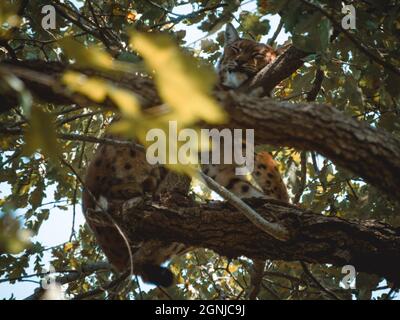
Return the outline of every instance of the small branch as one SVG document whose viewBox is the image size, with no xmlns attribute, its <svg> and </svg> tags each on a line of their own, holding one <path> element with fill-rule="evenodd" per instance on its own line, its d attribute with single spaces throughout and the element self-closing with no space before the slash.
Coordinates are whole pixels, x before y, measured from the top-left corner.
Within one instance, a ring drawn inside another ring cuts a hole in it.
<svg viewBox="0 0 400 320">
<path fill-rule="evenodd" d="M 101 111 L 93 111 L 95 112 L 90 112 L 81 114 L 73 115 L 73 116 L 61 119 L 58 121 L 56 123 L 57 126 L 62 126 L 62 125 L 79 119 L 87 117 L 91 117 L 91 116 L 100 114 L 103 112 Z"/>
<path fill-rule="evenodd" d="M 283 19 L 281 19 L 277 28 L 272 37 L 268 40 L 268 43 L 271 47 L 274 44 L 277 38 L 281 31 L 284 24 Z"/>
<path fill-rule="evenodd" d="M 253 267 L 250 276 L 250 283 L 251 283 L 249 291 L 249 299 L 252 300 L 256 300 L 257 297 L 260 291 L 261 286 L 264 274 L 265 265 L 265 261 L 261 260 L 253 260 Z"/>
<path fill-rule="evenodd" d="M 276 223 L 272 223 L 263 218 L 259 214 L 243 201 L 237 197 L 227 189 L 220 185 L 207 175 L 200 171 L 200 174 L 210 188 L 226 200 L 237 209 L 241 212 L 258 228 L 272 237 L 281 241 L 286 241 L 290 239 L 290 236 L 288 230 L 282 226 Z"/>
<path fill-rule="evenodd" d="M 105 292 L 114 288 L 124 281 L 129 275 L 129 272 L 125 272 L 120 276 L 99 288 L 86 292 L 83 293 L 75 296 L 72 300 L 83 300 L 95 297 Z"/>
<path fill-rule="evenodd" d="M 79 141 L 93 143 L 97 143 L 109 145 L 120 146 L 132 146 L 132 142 L 125 140 L 121 140 L 106 138 L 100 138 L 92 136 L 79 134 L 69 133 L 60 133 L 56 135 L 59 139 L 73 141 Z M 0 127 L 0 133 L 4 134 L 13 135 L 22 135 L 24 131 L 20 128 Z M 134 146 L 140 150 L 144 150 L 144 146 L 137 144 Z"/>
<path fill-rule="evenodd" d="M 290 76 L 294 72 L 301 67 L 304 63 L 303 59 L 309 54 L 298 49 L 293 46 L 290 46 L 280 55 L 275 59 L 273 63 L 269 64 L 264 68 L 247 84 L 243 85 L 240 91 L 243 92 L 249 92 L 249 90 L 253 90 L 262 87 L 264 95 L 270 95 L 270 92 L 283 80 Z"/>
<path fill-rule="evenodd" d="M 307 93 L 306 100 L 307 102 L 311 102 L 315 101 L 319 92 L 321 88 L 322 83 L 324 78 L 324 73 L 319 67 L 316 72 L 315 77 L 311 90 Z"/>
<path fill-rule="evenodd" d="M 181 22 L 186 19 L 189 19 L 197 17 L 198 15 L 206 12 L 215 10 L 219 8 L 227 6 L 229 4 L 224 3 L 220 3 L 220 4 L 213 5 L 209 7 L 206 7 L 190 13 L 186 15 L 181 15 L 166 21 L 150 26 L 150 29 L 153 29 L 161 27 L 168 24 L 172 24 L 175 25 Z"/>
<path fill-rule="evenodd" d="M 301 261 L 301 265 L 305 273 L 313 282 L 319 289 L 335 300 L 343 300 L 330 290 L 324 287 L 314 276 L 308 268 L 305 263 Z"/>
<path fill-rule="evenodd" d="M 300 155 L 300 163 L 301 167 L 300 174 L 300 184 L 296 193 L 293 199 L 293 204 L 298 204 L 305 189 L 307 180 L 307 153 L 306 151 L 302 151 Z"/>
</svg>

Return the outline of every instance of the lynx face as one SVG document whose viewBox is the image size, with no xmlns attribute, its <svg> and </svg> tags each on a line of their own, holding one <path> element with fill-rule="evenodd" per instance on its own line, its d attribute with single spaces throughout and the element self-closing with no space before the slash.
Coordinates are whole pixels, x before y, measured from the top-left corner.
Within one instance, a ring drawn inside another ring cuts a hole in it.
<svg viewBox="0 0 400 320">
<path fill-rule="evenodd" d="M 260 70 L 270 63 L 274 61 L 277 55 L 276 51 L 271 47 L 265 44 L 262 44 L 255 41 L 241 38 L 236 30 L 231 24 L 227 24 L 225 35 L 225 46 L 223 55 L 218 65 L 218 71 L 220 84 L 228 88 L 237 88 L 257 74 Z"/>
</svg>

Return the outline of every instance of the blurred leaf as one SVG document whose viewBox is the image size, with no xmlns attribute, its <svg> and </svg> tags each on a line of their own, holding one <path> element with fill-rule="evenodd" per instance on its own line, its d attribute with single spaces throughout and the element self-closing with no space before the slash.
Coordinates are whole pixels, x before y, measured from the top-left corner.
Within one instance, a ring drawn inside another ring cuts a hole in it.
<svg viewBox="0 0 400 320">
<path fill-rule="evenodd" d="M 135 95 L 131 92 L 127 90 L 123 89 L 116 88 L 113 88 L 109 89 L 108 94 L 110 97 L 120 109 L 122 113 L 126 116 L 130 118 L 134 118 L 139 116 L 139 102 Z"/>
<path fill-rule="evenodd" d="M 28 247 L 30 243 L 29 239 L 31 235 L 29 231 L 25 229 L 21 229 L 19 222 L 15 219 L 9 214 L 0 214 L 0 255 L 6 253 L 15 254 L 19 253 L 23 250 Z"/>
<path fill-rule="evenodd" d="M 215 82 L 215 74 L 208 69 L 199 67 L 193 58 L 183 54 L 172 41 L 172 40 L 164 35 L 152 35 L 136 33 L 131 37 L 131 43 L 134 49 L 138 51 L 144 58 L 150 70 L 154 72 L 155 80 L 161 96 L 166 103 L 175 111 L 177 116 L 174 120 L 178 120 L 184 124 L 189 124 L 197 121 L 204 120 L 210 123 L 219 123 L 225 120 L 225 115 L 214 100 L 210 95 L 211 90 Z"/>
<path fill-rule="evenodd" d="M 58 143 L 56 135 L 56 131 L 53 118 L 48 112 L 44 112 L 41 107 L 33 106 L 31 110 L 29 121 L 29 125 L 24 135 L 26 143 L 24 147 L 24 154 L 28 155 L 32 154 L 40 149 L 43 154 L 50 159 L 51 159 L 54 164 L 59 164 L 59 157 L 61 154 L 61 149 Z"/>
<path fill-rule="evenodd" d="M 103 102 L 106 97 L 108 88 L 105 81 L 95 78 L 90 78 L 82 74 L 70 71 L 69 71 L 64 74 L 63 79 L 64 84 L 68 86 L 70 90 L 80 93 L 87 96 L 87 97 L 96 102 Z"/>
<path fill-rule="evenodd" d="M 74 59 L 76 64 L 86 67 L 90 67 L 98 69 L 113 70 L 115 66 L 112 57 L 98 47 L 90 46 L 92 47 L 87 48 L 83 45 L 75 40 L 71 37 L 66 37 L 58 41 L 64 50 L 69 58 Z"/>
</svg>

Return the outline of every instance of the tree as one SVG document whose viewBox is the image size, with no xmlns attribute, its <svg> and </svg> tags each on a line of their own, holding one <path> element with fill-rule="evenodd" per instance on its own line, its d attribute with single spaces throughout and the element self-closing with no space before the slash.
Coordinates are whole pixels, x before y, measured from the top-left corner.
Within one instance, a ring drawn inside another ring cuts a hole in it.
<svg viewBox="0 0 400 320">
<path fill-rule="evenodd" d="M 55 9 L 56 29 L 43 29 L 41 7 L 50 3 L 44 0 L 0 3 L 0 81 L 1 183 L 12 191 L 1 199 L 0 232 L 0 281 L 13 283 L 46 276 L 42 269 L 47 263 L 43 253 L 50 251 L 58 282 L 66 286 L 66 294 L 73 299 L 153 299 L 162 298 L 247 299 L 254 279 L 252 259 L 268 259 L 259 284 L 258 299 L 350 299 L 394 299 L 399 283 L 400 222 L 398 214 L 400 189 L 399 93 L 397 84 L 400 79 L 398 1 L 346 1 L 356 9 L 356 30 L 347 29 L 341 22 L 345 14 L 337 1 L 323 0 L 215 1 L 211 0 L 169 1 L 50 1 Z M 146 128 L 164 123 L 143 116 L 146 109 L 164 104 L 170 105 L 172 114 L 189 126 L 216 126 L 229 113 L 225 126 L 232 128 L 254 128 L 257 148 L 273 152 L 292 195 L 292 205 L 268 200 L 250 200 L 246 203 L 265 220 L 277 224 L 287 232 L 289 240 L 281 241 L 261 231 L 229 202 L 198 202 L 176 208 L 168 199 L 161 205 L 146 201 L 136 206 L 124 206 L 129 215 L 116 217 L 128 238 L 133 240 L 154 239 L 183 242 L 200 248 L 171 262 L 170 267 L 179 280 L 176 286 L 143 291 L 137 278 L 116 273 L 107 262 L 86 225 L 74 226 L 81 195 L 81 177 L 97 143 L 120 144 L 124 141 L 98 138 L 116 113 L 135 136 L 140 137 Z M 213 88 L 213 74 L 208 68 L 218 60 L 222 50 L 223 34 L 220 30 L 225 23 L 235 21 L 245 37 L 266 41 L 272 14 L 281 20 L 268 41 L 272 46 L 283 27 L 292 41 L 275 62 L 265 68 L 246 86 L 236 92 Z M 72 229 L 70 240 L 51 248 L 28 238 L 38 233 L 52 211 L 45 204 L 47 198 L 53 198 L 54 206 L 71 212 Z M 355 289 L 345 289 L 340 284 L 345 274 L 341 272 L 344 265 L 353 265 L 357 273 Z M 185 29 L 199 28 L 207 37 L 192 44 L 185 41 Z M 174 96 L 190 92 L 191 104 L 175 102 Z M 28 298 L 37 299 L 44 293 L 39 289 Z M 250 12 L 242 8 L 252 2 L 256 10 Z M 191 9 L 183 14 L 175 13 L 185 5 Z M 188 107 L 192 116 L 184 118 Z M 35 274 L 28 274 L 30 263 Z M 159 36 L 157 30 L 170 37 Z"/>
</svg>

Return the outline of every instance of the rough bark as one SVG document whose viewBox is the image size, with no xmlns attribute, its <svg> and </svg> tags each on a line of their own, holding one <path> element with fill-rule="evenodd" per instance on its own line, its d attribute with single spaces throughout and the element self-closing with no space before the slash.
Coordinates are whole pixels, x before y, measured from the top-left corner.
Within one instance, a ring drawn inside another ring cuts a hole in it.
<svg viewBox="0 0 400 320">
<path fill-rule="evenodd" d="M 205 204 L 180 203 L 179 208 L 175 201 L 170 201 L 167 205 L 147 203 L 132 207 L 126 204 L 124 214 L 114 217 L 130 240 L 137 241 L 149 239 L 157 239 L 167 242 L 180 242 L 191 246 L 211 249 L 217 253 L 231 258 L 245 256 L 252 259 L 298 261 L 321 264 L 328 263 L 336 266 L 353 265 L 357 272 L 364 272 L 376 274 L 396 283 L 400 284 L 400 230 L 379 222 L 369 220 L 365 221 L 351 220 L 325 216 L 290 205 L 271 200 L 251 199 L 248 203 L 267 220 L 277 222 L 290 230 L 291 236 L 289 241 L 281 242 L 262 232 L 239 212 L 223 202 L 212 202 Z"/>
<path fill-rule="evenodd" d="M 256 144 L 265 143 L 282 146 L 290 146 L 302 150 L 314 150 L 330 159 L 336 164 L 348 169 L 396 200 L 400 198 L 400 140 L 386 131 L 372 127 L 365 122 L 356 120 L 346 115 L 337 109 L 328 105 L 308 103 L 300 103 L 278 102 L 269 98 L 255 98 L 240 94 L 230 92 L 218 94 L 218 98 L 230 115 L 229 127 L 234 128 L 255 128 Z"/>
<path fill-rule="evenodd" d="M 230 116 L 230 122 L 224 126 L 235 128 L 250 128 L 255 129 L 256 143 L 289 146 L 305 150 L 314 150 L 353 172 L 395 199 L 400 198 L 400 140 L 381 129 L 373 128 L 366 123 L 347 116 L 335 108 L 325 105 L 306 103 L 294 104 L 287 102 L 281 102 L 266 98 L 261 98 L 236 92 L 216 91 L 215 95 Z M 22 79 L 35 96 L 42 100 L 59 104 L 67 104 L 76 103 L 86 106 L 98 105 L 87 98 L 67 91 L 64 87 L 60 86 L 58 80 L 67 67 L 57 63 L 49 63 L 37 62 L 14 62 L 7 64 L 0 64 L 0 69 L 4 72 L 10 72 Z M 96 72 L 89 70 L 78 70 L 88 75 L 100 76 L 122 87 L 130 89 L 137 94 L 141 101 L 143 107 L 150 107 L 161 103 L 151 79 L 137 75 L 116 75 Z M 272 83 L 279 83 L 289 72 L 298 67 L 301 61 L 300 56 L 305 53 L 294 51 L 292 57 L 293 61 L 290 68 L 285 67 L 277 60 L 277 67 L 281 72 L 278 78 L 273 69 L 266 70 L 263 77 L 259 79 L 257 83 L 265 83 L 268 74 L 272 74 Z M 102 104 L 107 107 L 114 107 L 109 100 Z M 2 133 L 7 133 L 6 129 L 2 127 Z"/>
<path fill-rule="evenodd" d="M 276 59 L 273 63 L 268 65 L 255 76 L 249 84 L 241 89 L 242 92 L 248 92 L 258 88 L 262 87 L 264 94 L 269 95 L 270 93 L 275 87 L 278 84 L 284 79 L 288 78 L 293 72 L 301 67 L 304 63 L 303 59 L 309 54 L 298 49 L 291 45 L 287 50 Z"/>
<path fill-rule="evenodd" d="M 339 266 L 351 263 L 359 271 L 378 274 L 398 283 L 400 275 L 400 231 L 387 225 L 372 221 L 351 221 L 319 215 L 292 206 L 270 202 L 251 202 L 252 207 L 267 219 L 276 218 L 279 223 L 290 231 L 291 239 L 286 242 L 276 241 L 260 231 L 241 214 L 225 204 L 217 203 L 169 208 L 148 204 L 138 208 L 131 208 L 125 218 L 116 217 L 131 240 L 156 239 L 182 242 L 190 245 L 209 248 L 223 255 L 234 257 L 242 255 L 255 259 L 267 259 L 300 260 L 312 263 L 329 263 Z M 226 125 L 235 128 L 255 128 L 256 143 L 290 146 L 307 150 L 314 150 L 331 159 L 336 163 L 351 170 L 392 197 L 400 197 L 400 142 L 394 136 L 345 115 L 333 107 L 308 103 L 294 104 L 246 95 L 239 92 L 216 91 L 215 96 L 230 115 L 230 122 Z M 0 71 L 11 73 L 20 78 L 37 98 L 57 104 L 77 103 L 84 106 L 97 105 L 85 97 L 73 94 L 60 85 L 59 79 L 67 67 L 57 63 L 33 62 L 14 62 L 10 64 L 0 63 Z M 136 75 L 115 75 L 95 72 L 88 70 L 78 70 L 90 76 L 99 76 L 120 86 L 132 90 L 140 97 L 143 108 L 161 103 L 151 79 Z M 264 70 L 264 76 L 256 81 L 266 89 L 268 73 L 274 86 L 301 65 L 301 55 L 298 51 L 294 56 L 291 68 L 287 68 L 277 60 L 277 67 L 282 68 L 279 76 L 272 77 L 274 70 Z M 21 130 L 2 128 L 2 133 L 21 134 Z M 106 101 L 102 106 L 113 107 L 110 101 Z"/>
</svg>

